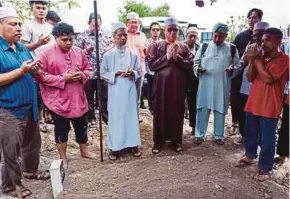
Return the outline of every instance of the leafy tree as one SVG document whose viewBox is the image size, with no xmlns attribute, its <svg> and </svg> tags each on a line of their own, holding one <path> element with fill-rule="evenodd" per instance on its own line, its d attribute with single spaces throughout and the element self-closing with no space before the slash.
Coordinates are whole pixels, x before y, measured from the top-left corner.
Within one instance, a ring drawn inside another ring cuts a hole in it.
<svg viewBox="0 0 290 199">
<path fill-rule="evenodd" d="M 166 3 L 165 3 L 158 7 L 154 9 L 147 5 L 143 2 L 137 2 L 134 0 L 127 0 L 125 3 L 124 8 L 121 8 L 118 10 L 119 14 L 119 20 L 125 23 L 127 14 L 131 12 L 135 12 L 139 14 L 140 17 L 161 16 L 165 16 L 169 15 L 170 11 L 169 13 L 170 8 L 168 4 Z"/>
<path fill-rule="evenodd" d="M 59 16 L 67 10 L 69 10 L 75 7 L 80 7 L 79 1 L 77 0 L 51 0 L 48 5 L 49 9 L 49 10 L 53 10 L 59 13 Z M 17 10 L 22 21 L 23 21 L 26 19 L 31 19 L 32 15 L 30 7 L 28 0 L 4 0 L 3 4 L 7 3 L 12 4 Z"/>
<path fill-rule="evenodd" d="M 247 20 L 248 19 L 244 16 L 239 16 L 235 17 L 231 16 L 229 21 L 227 21 L 227 25 L 229 26 L 229 31 L 227 39 L 228 41 L 232 42 L 236 36 L 238 34 L 242 31 L 246 29 L 248 25 Z"/>
</svg>

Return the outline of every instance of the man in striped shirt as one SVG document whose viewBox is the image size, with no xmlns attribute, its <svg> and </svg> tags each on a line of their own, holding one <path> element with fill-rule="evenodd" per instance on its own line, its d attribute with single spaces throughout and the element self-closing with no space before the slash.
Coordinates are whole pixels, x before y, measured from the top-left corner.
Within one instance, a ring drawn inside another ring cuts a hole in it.
<svg viewBox="0 0 290 199">
<path fill-rule="evenodd" d="M 2 186 L 4 194 L 8 194 L 15 190 L 19 198 L 25 198 L 31 194 L 30 190 L 24 187 L 21 181 L 21 170 L 25 178 L 30 178 L 39 179 L 43 177 L 48 178 L 50 175 L 44 176 L 37 171 L 39 164 L 41 140 L 38 124 L 37 92 L 35 83 L 33 79 L 33 75 L 38 69 L 38 61 L 32 61 L 31 54 L 27 48 L 19 42 L 21 35 L 21 24 L 15 9 L 8 7 L 1 7 L 0 10 L 0 147 L 2 151 L 2 156 L 4 163 L 1 170 Z M 21 169 L 19 161 L 20 149 L 21 151 Z"/>
</svg>

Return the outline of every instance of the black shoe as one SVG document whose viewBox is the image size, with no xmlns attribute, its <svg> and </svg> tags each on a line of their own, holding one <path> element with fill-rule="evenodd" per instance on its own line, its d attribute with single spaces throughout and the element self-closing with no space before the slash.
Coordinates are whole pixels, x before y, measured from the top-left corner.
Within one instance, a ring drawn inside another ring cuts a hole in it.
<svg viewBox="0 0 290 199">
<path fill-rule="evenodd" d="M 202 139 L 204 138 L 195 137 L 193 142 L 197 145 L 201 145 L 204 140 Z"/>
</svg>

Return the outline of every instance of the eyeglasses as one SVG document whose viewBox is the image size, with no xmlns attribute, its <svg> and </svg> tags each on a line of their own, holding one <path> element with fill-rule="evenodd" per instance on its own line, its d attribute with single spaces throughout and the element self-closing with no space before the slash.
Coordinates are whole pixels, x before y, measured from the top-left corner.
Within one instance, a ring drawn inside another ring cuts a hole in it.
<svg viewBox="0 0 290 199">
<path fill-rule="evenodd" d="M 177 33 L 178 31 L 178 29 L 176 28 L 169 28 L 168 27 L 167 32 L 172 32 Z"/>
<path fill-rule="evenodd" d="M 161 30 L 157 28 L 153 28 L 152 31 L 156 31 L 159 32 Z"/>
</svg>

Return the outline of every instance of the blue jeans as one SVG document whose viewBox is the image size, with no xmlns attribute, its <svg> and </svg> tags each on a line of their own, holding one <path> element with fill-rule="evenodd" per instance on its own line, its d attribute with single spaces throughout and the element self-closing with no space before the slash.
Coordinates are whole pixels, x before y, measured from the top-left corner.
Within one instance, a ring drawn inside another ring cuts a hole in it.
<svg viewBox="0 0 290 199">
<path fill-rule="evenodd" d="M 257 157 L 257 152 L 258 144 L 260 144 L 261 150 L 259 156 L 259 161 L 258 166 L 260 170 L 271 171 L 273 166 L 274 161 L 275 149 L 276 130 L 278 119 L 274 118 L 267 118 L 253 115 L 252 113 L 246 112 L 245 136 L 246 142 L 245 146 L 246 150 L 245 155 L 249 158 L 253 159 Z"/>
<path fill-rule="evenodd" d="M 197 116 L 196 114 L 197 119 L 196 122 L 195 137 L 200 138 L 204 138 L 207 130 L 209 119 L 210 114 L 211 110 L 206 108 L 199 108 L 201 109 L 197 109 Z M 225 118 L 225 114 L 215 111 L 214 112 L 214 138 L 217 139 L 224 139 L 224 132 Z"/>
</svg>

